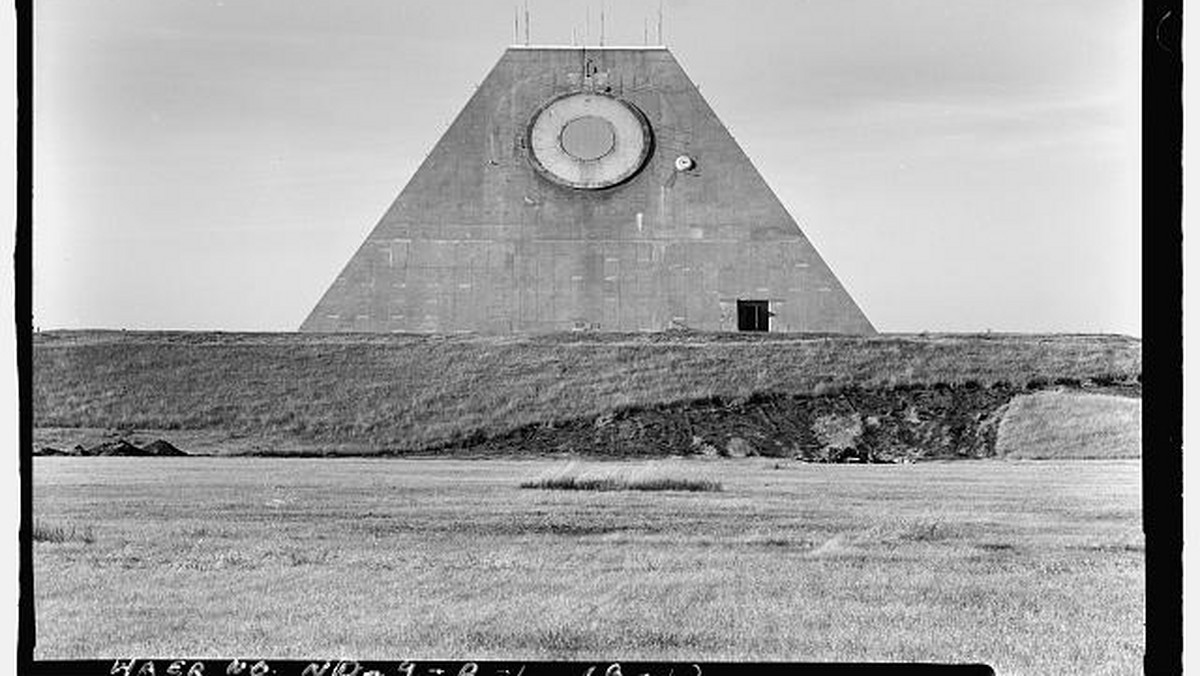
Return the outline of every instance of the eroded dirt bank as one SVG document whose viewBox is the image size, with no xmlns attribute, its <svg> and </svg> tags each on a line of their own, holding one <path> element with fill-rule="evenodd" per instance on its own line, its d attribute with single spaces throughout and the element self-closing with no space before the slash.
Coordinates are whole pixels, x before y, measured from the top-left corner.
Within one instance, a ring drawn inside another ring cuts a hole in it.
<svg viewBox="0 0 1200 676">
<path fill-rule="evenodd" d="M 715 455 L 737 457 L 752 455 L 795 458 L 815 462 L 904 462 L 928 459 L 982 458 L 995 456 L 998 427 L 1011 400 L 1028 390 L 1003 384 L 986 387 L 968 383 L 874 389 L 845 389 L 835 393 L 813 395 L 761 394 L 738 400 L 710 399 L 644 408 L 632 407 L 601 416 L 525 426 L 493 437 L 477 434 L 437 448 L 438 453 L 519 454 L 547 454 L 566 453 L 597 456 Z M 1085 391 L 1140 396 L 1140 386 L 1130 385 L 1122 387 L 1090 387 Z"/>
</svg>

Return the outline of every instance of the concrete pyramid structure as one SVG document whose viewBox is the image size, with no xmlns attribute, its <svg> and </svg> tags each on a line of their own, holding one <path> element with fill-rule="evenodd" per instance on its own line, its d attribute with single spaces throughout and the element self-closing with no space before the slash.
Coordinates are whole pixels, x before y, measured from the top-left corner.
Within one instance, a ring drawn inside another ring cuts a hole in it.
<svg viewBox="0 0 1200 676">
<path fill-rule="evenodd" d="M 871 334 L 874 329 L 666 48 L 509 47 L 360 248 L 303 323 L 301 331 L 450 332 L 508 333 L 572 330 L 633 331 L 677 328 Z"/>
</svg>

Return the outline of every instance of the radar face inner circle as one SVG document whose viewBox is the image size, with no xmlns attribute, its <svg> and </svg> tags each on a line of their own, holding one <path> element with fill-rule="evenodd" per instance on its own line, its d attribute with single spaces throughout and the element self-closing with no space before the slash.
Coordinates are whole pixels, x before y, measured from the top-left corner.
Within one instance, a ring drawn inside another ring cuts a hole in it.
<svg viewBox="0 0 1200 676">
<path fill-rule="evenodd" d="M 564 95 L 550 100 L 535 113 L 527 129 L 531 163 L 545 178 L 565 187 L 587 190 L 603 189 L 620 184 L 638 173 L 643 167 L 652 150 L 653 144 L 650 126 L 644 114 L 630 103 L 607 94 L 583 92 Z"/>
<path fill-rule="evenodd" d="M 566 152 L 577 159 L 586 161 L 598 159 L 608 154 L 614 149 L 616 138 L 615 131 L 612 124 L 602 117 L 589 115 L 572 120 L 562 128 L 561 145 Z"/>
</svg>

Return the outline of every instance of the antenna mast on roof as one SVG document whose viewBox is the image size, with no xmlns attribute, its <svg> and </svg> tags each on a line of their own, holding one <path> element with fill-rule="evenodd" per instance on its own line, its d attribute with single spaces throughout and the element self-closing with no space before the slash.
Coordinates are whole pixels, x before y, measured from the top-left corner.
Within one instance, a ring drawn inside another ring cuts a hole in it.
<svg viewBox="0 0 1200 676">
<path fill-rule="evenodd" d="M 600 9 L 600 23 L 599 46 L 603 47 L 605 40 L 605 17 L 604 0 L 601 0 Z"/>
<path fill-rule="evenodd" d="M 524 4 L 525 24 L 525 46 L 530 46 L 529 27 L 529 15 L 528 4 L 527 0 Z"/>
<path fill-rule="evenodd" d="M 663 0 L 659 0 L 658 13 L 658 20 L 657 33 L 658 45 L 660 46 L 664 44 L 663 39 Z"/>
<path fill-rule="evenodd" d="M 514 4 L 513 8 L 514 12 L 514 30 L 513 43 L 514 45 L 519 44 L 520 39 L 519 36 L 519 10 L 518 6 Z"/>
<path fill-rule="evenodd" d="M 643 45 L 648 47 L 648 18 L 644 16 L 643 25 Z"/>
</svg>

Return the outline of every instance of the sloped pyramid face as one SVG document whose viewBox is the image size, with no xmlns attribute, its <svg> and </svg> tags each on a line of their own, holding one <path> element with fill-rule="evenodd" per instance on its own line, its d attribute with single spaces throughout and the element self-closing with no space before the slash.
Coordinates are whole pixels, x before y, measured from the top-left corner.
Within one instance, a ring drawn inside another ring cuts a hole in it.
<svg viewBox="0 0 1200 676">
<path fill-rule="evenodd" d="M 705 330 L 758 330 L 870 334 L 873 328 L 669 52 L 663 48 L 509 48 L 301 327 L 301 331 L 542 332 L 582 329 L 632 331 L 686 327 Z"/>
</svg>

